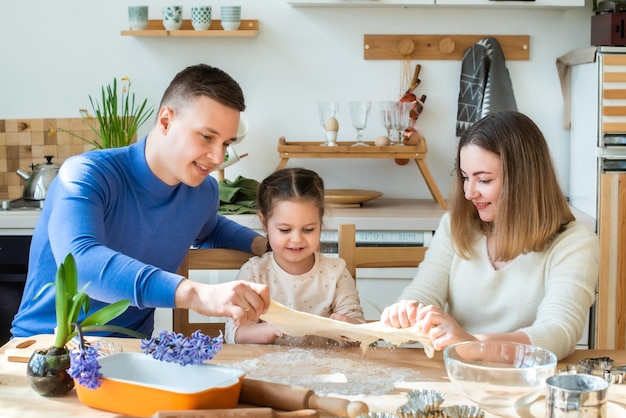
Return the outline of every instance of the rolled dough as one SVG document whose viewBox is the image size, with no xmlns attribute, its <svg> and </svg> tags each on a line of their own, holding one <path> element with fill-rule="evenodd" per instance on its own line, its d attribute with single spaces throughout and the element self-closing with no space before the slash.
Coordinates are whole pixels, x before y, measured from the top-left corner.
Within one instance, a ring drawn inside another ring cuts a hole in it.
<svg viewBox="0 0 626 418">
<path fill-rule="evenodd" d="M 422 333 L 420 323 L 408 328 L 400 329 L 386 326 L 379 321 L 362 324 L 352 324 L 291 309 L 277 302 L 272 300 L 268 312 L 260 316 L 262 320 L 274 324 L 285 334 L 298 337 L 308 335 L 319 336 L 339 341 L 352 341 L 359 342 L 364 352 L 369 348 L 370 344 L 379 340 L 383 340 L 388 343 L 396 345 L 409 342 L 418 342 L 423 345 L 426 355 L 432 359 L 434 351 L 430 337 Z"/>
</svg>

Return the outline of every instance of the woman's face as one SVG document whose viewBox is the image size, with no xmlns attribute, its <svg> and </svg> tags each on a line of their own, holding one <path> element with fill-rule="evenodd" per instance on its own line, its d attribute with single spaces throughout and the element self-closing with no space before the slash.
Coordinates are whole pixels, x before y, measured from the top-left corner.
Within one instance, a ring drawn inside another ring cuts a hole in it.
<svg viewBox="0 0 626 418">
<path fill-rule="evenodd" d="M 463 180 L 463 187 L 465 198 L 473 203 L 477 209 L 481 220 L 487 222 L 492 222 L 495 218 L 498 206 L 498 200 L 502 186 L 502 180 L 501 161 L 499 156 L 476 145 L 470 144 L 463 147 L 460 152 L 460 167 Z"/>
</svg>

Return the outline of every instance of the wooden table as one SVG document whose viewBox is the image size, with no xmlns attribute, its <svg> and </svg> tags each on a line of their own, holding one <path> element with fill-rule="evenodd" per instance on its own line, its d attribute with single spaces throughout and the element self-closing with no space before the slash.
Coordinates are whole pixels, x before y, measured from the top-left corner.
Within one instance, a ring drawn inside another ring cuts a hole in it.
<svg viewBox="0 0 626 418">
<path fill-rule="evenodd" d="M 278 141 L 278 152 L 281 159 L 276 169 L 285 167 L 290 158 L 343 158 L 352 159 L 356 158 L 387 159 L 414 161 L 426 183 L 432 196 L 442 209 L 447 209 L 447 204 L 436 183 L 425 161 L 426 154 L 428 149 L 424 138 L 420 136 L 420 141 L 416 144 L 407 144 L 403 146 L 375 146 L 373 142 L 366 142 L 369 146 L 353 147 L 354 142 L 338 142 L 336 146 L 321 146 L 324 142 L 287 142 L 283 136 Z"/>
<path fill-rule="evenodd" d="M 229 364 L 241 367 L 242 362 L 256 362 L 254 368 L 259 368 L 265 358 L 277 355 L 289 355 L 298 349 L 299 356 L 311 350 L 324 350 L 325 357 L 330 364 L 354 360 L 369 364 L 373 370 L 371 379 L 380 379 L 384 376 L 394 376 L 393 370 L 408 370 L 417 374 L 420 378 L 404 382 L 395 382 L 395 388 L 386 394 L 373 396 L 344 396 L 349 399 L 367 402 L 371 412 L 393 412 L 406 401 L 405 393 L 412 389 L 434 389 L 440 391 L 447 397 L 443 405 L 472 404 L 460 396 L 449 381 L 444 368 L 441 353 L 437 353 L 433 359 L 427 358 L 421 348 L 371 348 L 363 357 L 359 349 L 308 349 L 284 347 L 268 345 L 226 345 L 211 362 L 222 364 Z M 37 395 L 29 386 L 26 380 L 25 363 L 8 362 L 5 353 L 5 349 L 15 347 L 21 340 L 12 340 L 0 349 L 0 416 L 5 418 L 14 417 L 114 417 L 114 414 L 89 408 L 81 404 L 73 391 L 61 398 L 47 398 Z M 580 350 L 559 364 L 559 368 L 563 368 L 565 364 L 574 363 L 583 358 L 608 356 L 615 360 L 616 365 L 626 364 L 626 350 Z M 613 384 L 609 389 L 609 399 L 608 418 L 626 416 L 626 384 L 621 385 Z M 545 417 L 545 401 L 542 397 L 525 410 L 517 412 L 519 417 Z M 125 351 L 139 351 L 139 340 L 127 339 L 109 339 L 117 344 L 123 346 Z M 326 376 L 334 374 L 335 370 L 312 370 L 310 365 L 302 364 L 302 368 L 312 377 L 323 374 Z M 293 369 L 298 374 L 298 364 L 276 364 L 276 367 Z M 250 377 L 260 378 L 252 374 Z M 487 414 L 489 418 L 495 415 Z"/>
</svg>

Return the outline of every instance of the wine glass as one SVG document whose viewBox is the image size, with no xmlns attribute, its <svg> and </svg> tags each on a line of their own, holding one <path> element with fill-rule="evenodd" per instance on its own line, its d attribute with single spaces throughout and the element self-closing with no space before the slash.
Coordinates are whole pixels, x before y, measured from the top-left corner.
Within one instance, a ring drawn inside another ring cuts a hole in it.
<svg viewBox="0 0 626 418">
<path fill-rule="evenodd" d="M 338 125 L 336 117 L 340 103 L 339 101 L 317 101 L 320 123 L 326 134 L 326 142 L 321 146 L 337 146 L 336 141 L 338 129 Z"/>
<path fill-rule="evenodd" d="M 392 141 L 392 145 L 399 146 L 404 146 L 403 139 L 403 133 L 405 129 L 409 126 L 410 122 L 410 111 L 412 107 L 412 102 L 403 102 L 399 101 L 394 103 L 394 109 L 392 121 L 393 129 L 397 131 L 397 133 L 394 137 L 394 140 Z"/>
<path fill-rule="evenodd" d="M 351 146 L 369 146 L 363 140 L 363 131 L 366 127 L 369 114 L 371 107 L 371 102 L 367 101 L 350 101 L 351 118 L 353 127 L 356 129 L 357 133 L 356 143 Z"/>
<path fill-rule="evenodd" d="M 393 145 L 391 132 L 393 127 L 393 116 L 394 106 L 395 102 L 391 101 L 382 101 L 379 103 L 381 115 L 381 121 L 383 126 L 387 132 L 387 136 L 389 139 L 391 145 Z"/>
</svg>

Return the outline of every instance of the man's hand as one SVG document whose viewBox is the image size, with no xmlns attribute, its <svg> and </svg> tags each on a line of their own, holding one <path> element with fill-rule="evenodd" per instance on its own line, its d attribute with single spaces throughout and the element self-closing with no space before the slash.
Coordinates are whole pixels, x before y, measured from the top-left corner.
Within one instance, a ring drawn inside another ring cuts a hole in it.
<svg viewBox="0 0 626 418">
<path fill-rule="evenodd" d="M 218 284 L 204 284 L 186 279 L 181 281 L 176 291 L 175 300 L 177 308 L 187 308 L 207 316 L 231 317 L 237 325 L 256 320 L 270 307 L 269 288 L 265 285 L 243 281 L 236 281 Z"/>
</svg>

